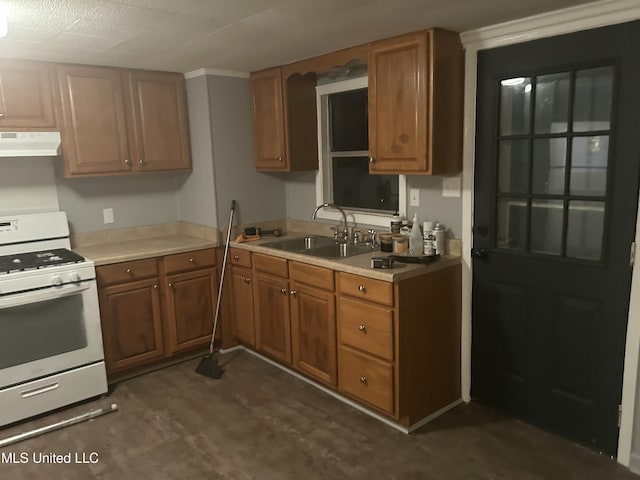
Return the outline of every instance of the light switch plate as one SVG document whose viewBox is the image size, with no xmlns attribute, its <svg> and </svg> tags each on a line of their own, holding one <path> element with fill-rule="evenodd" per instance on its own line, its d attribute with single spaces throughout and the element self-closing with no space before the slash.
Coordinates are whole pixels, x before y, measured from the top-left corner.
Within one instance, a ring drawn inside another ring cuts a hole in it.
<svg viewBox="0 0 640 480">
<path fill-rule="evenodd" d="M 104 224 L 113 224 L 114 222 L 114 217 L 113 208 L 104 208 L 103 211 L 103 218 Z"/>
<path fill-rule="evenodd" d="M 461 176 L 456 176 L 452 177 L 442 177 L 442 197 L 455 197 L 459 198 L 461 189 Z"/>
<path fill-rule="evenodd" d="M 415 188 L 410 188 L 410 206 L 418 206 L 420 205 L 419 196 L 419 189 Z"/>
</svg>

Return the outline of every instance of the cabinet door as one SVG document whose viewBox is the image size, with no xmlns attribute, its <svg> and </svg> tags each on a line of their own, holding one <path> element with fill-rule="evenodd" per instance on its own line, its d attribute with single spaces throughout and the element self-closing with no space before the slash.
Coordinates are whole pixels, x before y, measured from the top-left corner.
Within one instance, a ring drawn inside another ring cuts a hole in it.
<svg viewBox="0 0 640 480">
<path fill-rule="evenodd" d="M 251 74 L 251 80 L 253 111 L 254 137 L 256 153 L 256 169 L 263 170 L 288 171 L 289 161 L 286 154 L 286 135 L 283 102 L 282 73 L 280 67 Z"/>
<path fill-rule="evenodd" d="M 334 293 L 308 287 L 294 282 L 290 291 L 291 305 L 291 318 L 293 362 L 294 367 L 326 383 L 333 385 L 337 385 L 337 365 L 335 300 Z"/>
<path fill-rule="evenodd" d="M 119 69 L 100 67 L 73 65 L 58 65 L 57 69 L 62 101 L 62 113 L 64 128 L 61 129 L 63 153 L 65 164 L 65 175 L 69 176 L 128 172 L 131 168 L 121 73 Z"/>
<path fill-rule="evenodd" d="M 429 127 L 428 83 L 431 73 L 427 59 L 428 51 L 428 37 L 424 31 L 374 43 L 370 46 L 368 81 L 369 109 L 369 129 L 370 173 L 430 173 L 430 166 L 427 160 L 427 134 Z"/>
<path fill-rule="evenodd" d="M 51 89 L 51 84 L 49 71 L 50 65 L 45 63 L 9 60 L 1 60 L 0 65 L 0 129 L 15 128 L 19 129 L 26 128 L 56 128 Z"/>
<path fill-rule="evenodd" d="M 130 106 L 134 120 L 131 125 L 130 135 L 135 146 L 135 154 L 132 160 L 141 171 L 189 170 L 191 166 L 186 98 L 184 75 L 164 72 L 128 71 L 129 83 Z"/>
<path fill-rule="evenodd" d="M 288 281 L 282 278 L 254 271 L 254 308 L 256 332 L 256 348 L 261 351 L 287 364 L 291 364 L 290 319 Z"/>
<path fill-rule="evenodd" d="M 167 276 L 167 314 L 166 329 L 168 334 L 167 343 L 169 354 L 210 344 L 216 305 L 217 280 L 214 268 L 208 268 L 185 273 Z"/>
<path fill-rule="evenodd" d="M 235 334 L 238 339 L 251 346 L 255 346 L 255 334 L 254 311 L 252 276 L 251 270 L 245 268 L 233 266 L 231 270 L 231 274 L 233 297 L 233 306 L 235 325 Z"/>
<path fill-rule="evenodd" d="M 160 300 L 158 290 L 158 278 L 143 280 L 105 287 L 99 290 L 100 306 L 106 367 L 109 374 L 147 363 L 164 355 L 163 337 L 161 323 Z"/>
</svg>

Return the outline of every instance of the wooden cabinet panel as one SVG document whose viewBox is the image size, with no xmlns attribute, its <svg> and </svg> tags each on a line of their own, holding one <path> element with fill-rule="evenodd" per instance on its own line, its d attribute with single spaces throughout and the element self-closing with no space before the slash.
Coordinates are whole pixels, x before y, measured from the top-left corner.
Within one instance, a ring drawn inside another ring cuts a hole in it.
<svg viewBox="0 0 640 480">
<path fill-rule="evenodd" d="M 387 308 L 341 296 L 339 300 L 339 328 L 341 344 L 346 344 L 390 361 L 394 361 L 393 324 L 393 311 Z"/>
<path fill-rule="evenodd" d="M 286 259 L 255 253 L 252 256 L 253 269 L 269 273 L 286 278 L 288 277 L 288 265 Z"/>
<path fill-rule="evenodd" d="M 127 73 L 133 112 L 133 120 L 130 136 L 134 139 L 135 153 L 132 160 L 136 162 L 141 171 L 187 170 L 191 168 L 189 137 L 184 76 L 176 73 L 143 71 L 135 70 Z"/>
<path fill-rule="evenodd" d="M 251 83 L 253 107 L 254 140 L 256 151 L 256 168 L 260 170 L 274 170 L 287 171 L 288 165 L 286 154 L 286 143 L 281 69 L 279 67 L 251 74 Z"/>
<path fill-rule="evenodd" d="M 394 396 L 393 365 L 360 353 L 343 345 L 340 350 L 340 386 L 343 391 L 363 401 L 388 413 L 393 414 L 394 410 Z"/>
<path fill-rule="evenodd" d="M 374 43 L 370 46 L 369 61 L 369 149 L 373 161 L 370 165 L 371 173 L 409 171 L 428 171 L 426 149 L 428 123 L 427 110 L 427 84 L 430 73 L 427 66 L 428 38 L 423 32 Z"/>
<path fill-rule="evenodd" d="M 287 364 L 291 365 L 291 334 L 288 280 L 271 275 L 254 271 L 253 279 L 254 283 L 254 309 L 256 332 L 256 348 L 261 351 Z"/>
<path fill-rule="evenodd" d="M 164 257 L 164 263 L 165 271 L 167 274 L 200 268 L 214 267 L 216 264 L 215 251 L 212 247 L 211 249 L 206 249 L 178 254 L 170 255 Z"/>
<path fill-rule="evenodd" d="M 109 374 L 133 367 L 145 364 L 151 361 L 162 357 L 164 353 L 160 306 L 160 299 L 158 291 L 158 278 L 126 283 L 100 288 L 99 293 L 106 367 Z"/>
<path fill-rule="evenodd" d="M 335 303 L 334 293 L 312 288 L 293 281 L 290 294 L 291 300 L 291 337 L 294 367 L 332 386 L 337 384 L 337 366 Z"/>
<path fill-rule="evenodd" d="M 151 277 L 157 277 L 158 273 L 157 262 L 155 258 L 146 259 L 107 265 L 97 267 L 96 272 L 98 284 L 103 285 L 126 282 Z"/>
<path fill-rule="evenodd" d="M 458 33 L 435 29 L 392 38 L 372 43 L 369 52 L 369 135 L 370 173 L 429 174 L 458 173 L 461 169 L 463 98 L 463 52 Z"/>
<path fill-rule="evenodd" d="M 312 265 L 296 262 L 290 262 L 290 266 L 291 278 L 297 282 L 315 287 L 333 291 L 334 289 L 334 274 L 333 270 Z"/>
<path fill-rule="evenodd" d="M 252 273 L 250 269 L 236 266 L 231 267 L 231 278 L 233 294 L 233 302 L 235 325 L 235 335 L 241 341 L 251 346 L 255 346 L 255 332 L 254 311 Z"/>
<path fill-rule="evenodd" d="M 0 60 L 0 129 L 56 129 L 56 124 L 53 103 L 50 73 L 50 65 L 46 63 L 12 60 Z"/>
<path fill-rule="evenodd" d="M 168 353 L 178 352 L 206 345 L 210 342 L 215 312 L 215 303 L 217 284 L 215 269 L 205 268 L 190 272 L 171 275 L 167 276 L 167 293 L 166 300 L 167 320 L 166 324 Z"/>
<path fill-rule="evenodd" d="M 112 68 L 75 65 L 57 65 L 57 71 L 61 94 L 63 127 L 61 131 L 65 173 L 70 176 L 103 173 L 127 173 L 131 167 L 122 79 L 120 70 Z"/>
<path fill-rule="evenodd" d="M 393 284 L 388 282 L 372 279 L 357 275 L 342 272 L 338 274 L 338 289 L 341 294 L 347 295 L 391 306 L 393 305 Z"/>
<path fill-rule="evenodd" d="M 235 248 L 230 248 L 228 262 L 233 266 L 242 266 L 250 269 L 252 264 L 251 259 L 251 252 Z"/>
</svg>

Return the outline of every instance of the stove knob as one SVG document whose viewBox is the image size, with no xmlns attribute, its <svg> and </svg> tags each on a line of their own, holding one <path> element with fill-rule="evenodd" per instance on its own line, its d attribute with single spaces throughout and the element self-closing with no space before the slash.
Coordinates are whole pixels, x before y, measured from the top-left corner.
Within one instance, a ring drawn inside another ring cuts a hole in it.
<svg viewBox="0 0 640 480">
<path fill-rule="evenodd" d="M 51 281 L 52 285 L 56 286 L 60 286 L 64 283 L 63 282 L 62 278 L 58 275 L 54 275 L 51 277 Z"/>
<path fill-rule="evenodd" d="M 76 283 L 81 282 L 81 278 L 79 274 L 76 272 L 71 272 L 69 275 L 69 277 L 70 281 Z"/>
</svg>

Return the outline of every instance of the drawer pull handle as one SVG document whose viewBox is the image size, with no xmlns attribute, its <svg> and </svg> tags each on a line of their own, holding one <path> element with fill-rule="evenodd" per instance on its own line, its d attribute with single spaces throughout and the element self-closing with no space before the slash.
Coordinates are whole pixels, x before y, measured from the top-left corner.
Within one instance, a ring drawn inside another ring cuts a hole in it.
<svg viewBox="0 0 640 480">
<path fill-rule="evenodd" d="M 358 329 L 360 332 L 367 333 L 366 330 L 366 326 L 364 325 L 359 325 Z"/>
<path fill-rule="evenodd" d="M 281 288 L 281 293 L 284 295 L 288 294 L 287 293 L 287 289 L 285 288 Z"/>
<path fill-rule="evenodd" d="M 292 290 L 289 292 L 291 296 L 296 297 L 297 293 L 297 291 L 296 290 Z"/>
<path fill-rule="evenodd" d="M 367 383 L 368 382 L 366 377 L 365 376 L 361 376 L 359 380 L 361 381 L 359 382 L 363 384 L 366 385 Z"/>
<path fill-rule="evenodd" d="M 359 292 L 364 293 L 366 293 L 366 287 L 363 285 L 359 285 L 358 288 Z"/>
<path fill-rule="evenodd" d="M 238 259 L 239 261 L 239 256 L 237 255 L 233 255 L 233 259 L 237 261 Z"/>
<path fill-rule="evenodd" d="M 45 386 L 25 391 L 20 394 L 22 398 L 28 398 L 58 389 L 60 384 L 58 382 Z"/>
<path fill-rule="evenodd" d="M 245 283 L 249 284 L 251 281 L 251 279 L 247 277 L 245 277 L 244 280 Z"/>
<path fill-rule="evenodd" d="M 129 268 L 127 268 L 126 271 L 127 274 L 132 274 L 132 270 Z"/>
</svg>

